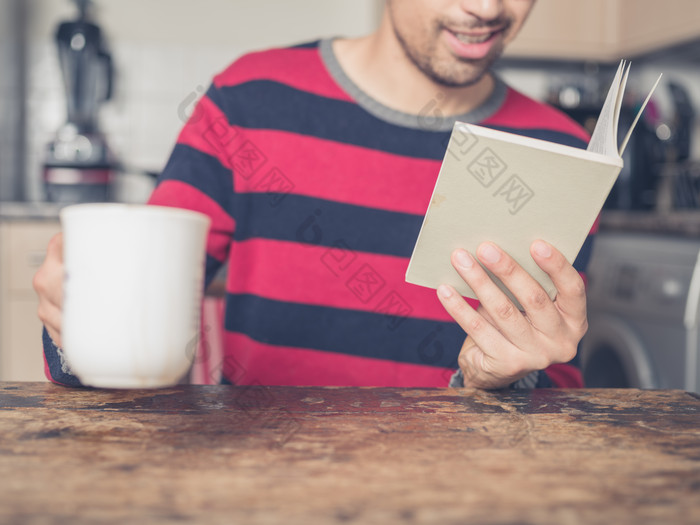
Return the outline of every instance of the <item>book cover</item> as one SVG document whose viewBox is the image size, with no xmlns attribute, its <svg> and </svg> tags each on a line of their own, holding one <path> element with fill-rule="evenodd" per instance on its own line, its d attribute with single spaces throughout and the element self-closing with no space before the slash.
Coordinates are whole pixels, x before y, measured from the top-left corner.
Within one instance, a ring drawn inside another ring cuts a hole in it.
<svg viewBox="0 0 700 525">
<path fill-rule="evenodd" d="M 463 296 L 477 298 L 451 265 L 450 256 L 455 249 L 462 248 L 473 254 L 482 242 L 491 241 L 499 245 L 541 284 L 553 300 L 557 291 L 547 275 L 536 264 L 530 255 L 530 245 L 538 238 L 553 244 L 571 263 L 575 260 L 623 165 L 621 156 L 634 124 L 620 146 L 617 145 L 617 121 L 629 67 L 622 61 L 608 94 L 587 150 L 567 146 L 459 122 L 455 123 L 436 184 L 406 274 L 407 282 L 436 289 L 442 283 L 451 285 Z M 490 275 L 517 306 L 517 301 L 497 278 Z M 650 97 L 651 91 L 638 113 L 637 120 Z"/>
</svg>

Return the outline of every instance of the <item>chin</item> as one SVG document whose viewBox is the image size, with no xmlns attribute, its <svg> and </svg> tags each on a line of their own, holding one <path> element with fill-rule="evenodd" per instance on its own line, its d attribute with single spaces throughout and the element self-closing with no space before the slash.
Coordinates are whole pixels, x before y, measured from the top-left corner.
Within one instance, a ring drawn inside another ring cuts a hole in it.
<svg viewBox="0 0 700 525">
<path fill-rule="evenodd" d="M 490 68 L 493 61 L 490 61 L 484 65 L 474 65 L 465 70 L 463 64 L 453 64 L 439 68 L 433 68 L 429 71 L 424 71 L 434 82 L 447 87 L 468 87 L 479 83 L 483 78 L 489 74 Z"/>
<path fill-rule="evenodd" d="M 498 59 L 502 53 L 503 48 L 499 46 L 499 48 L 486 56 L 477 60 L 471 60 L 459 58 L 451 54 L 441 57 L 441 59 L 432 61 L 426 60 L 421 68 L 423 72 L 435 82 L 446 87 L 468 87 L 477 84 L 489 74 L 492 66 Z"/>
</svg>

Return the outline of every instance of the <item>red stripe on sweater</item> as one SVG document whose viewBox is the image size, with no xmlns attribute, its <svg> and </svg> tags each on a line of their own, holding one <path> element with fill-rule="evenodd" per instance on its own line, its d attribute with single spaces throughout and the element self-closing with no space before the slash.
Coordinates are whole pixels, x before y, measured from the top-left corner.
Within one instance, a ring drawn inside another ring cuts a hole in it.
<svg viewBox="0 0 700 525">
<path fill-rule="evenodd" d="M 45 353 L 42 352 L 44 364 L 44 370 L 45 376 L 50 382 L 64 386 L 66 386 L 64 384 L 60 382 L 53 378 L 51 374 L 51 370 L 47 361 Z"/>
<path fill-rule="evenodd" d="M 44 369 L 45 377 L 49 380 L 53 382 L 56 382 L 51 375 L 49 366 L 45 354 L 42 354 L 43 358 L 44 365 Z"/>
<path fill-rule="evenodd" d="M 194 116 L 181 132 L 177 142 L 190 146 L 215 157 L 225 166 L 234 172 L 234 186 L 237 193 L 254 192 L 262 193 L 273 191 L 296 194 L 350 204 L 373 207 L 390 211 L 422 215 L 426 212 L 441 164 L 440 160 L 416 159 L 286 131 L 262 129 L 246 129 L 229 125 L 224 114 L 205 96 L 200 102 Z M 261 160 L 253 171 L 248 164 L 239 164 L 252 152 Z M 571 132 L 580 131 L 573 122 Z M 378 172 L 383 175 L 378 179 L 372 175 Z"/>
<path fill-rule="evenodd" d="M 229 125 L 225 116 L 211 100 L 203 96 L 189 122 L 179 134 L 178 143 L 192 147 L 215 158 L 234 173 L 234 187 L 237 193 L 258 193 L 275 192 L 290 193 L 350 204 L 419 215 L 426 212 L 441 163 L 437 160 L 409 158 L 393 154 L 286 131 L 246 129 Z M 254 155 L 260 162 L 249 162 L 250 155 Z M 372 175 L 378 171 L 384 175 L 378 179 Z"/>
<path fill-rule="evenodd" d="M 274 191 L 276 186 L 282 186 L 287 192 L 334 201 L 406 213 L 422 215 L 426 212 L 441 163 L 436 160 L 410 158 L 357 146 L 276 130 L 241 130 L 239 140 L 252 144 L 265 144 L 265 149 L 259 153 L 268 160 L 264 167 L 252 174 L 239 170 L 235 172 L 235 186 L 237 193 Z M 376 178 L 375 173 L 382 173 L 382 177 Z"/>
<path fill-rule="evenodd" d="M 150 197 L 148 203 L 152 205 L 159 205 L 194 210 L 208 215 L 212 221 L 207 239 L 207 253 L 219 261 L 225 261 L 233 232 L 235 228 L 235 221 L 213 200 L 205 194 L 188 184 L 177 180 L 165 180 L 159 184 Z"/>
<path fill-rule="evenodd" d="M 382 313 L 401 316 L 443 321 L 453 321 L 437 299 L 435 290 L 406 283 L 404 279 L 408 259 L 399 257 L 352 251 L 342 246 L 328 247 L 265 239 L 251 239 L 233 244 L 232 251 L 235 255 L 235 270 L 228 273 L 227 292 L 234 294 L 252 294 L 274 300 Z M 376 282 L 383 283 L 371 297 L 361 292 L 364 288 L 358 288 L 359 279 L 369 272 L 376 278 Z"/>
<path fill-rule="evenodd" d="M 214 102 L 205 95 L 198 102 L 190 118 L 179 134 L 177 143 L 190 146 L 204 153 L 216 158 L 227 168 L 232 169 L 229 159 L 238 146 L 231 143 L 237 139 L 239 132 L 238 128 L 229 125 L 227 118 Z"/>
<path fill-rule="evenodd" d="M 508 89 L 507 96 L 502 108 L 508 108 L 508 111 L 498 111 L 480 124 L 484 126 L 500 126 L 524 129 L 547 129 L 573 135 L 587 143 L 590 137 L 581 126 L 564 113 L 546 104 L 534 100 L 512 89 Z"/>
<path fill-rule="evenodd" d="M 54 378 L 51 374 L 51 370 L 47 361 L 45 353 L 42 352 L 44 363 L 44 372 L 45 376 L 51 383 L 66 387 L 70 385 L 68 385 Z"/>
<path fill-rule="evenodd" d="M 255 341 L 242 334 L 228 333 L 224 336 L 227 352 L 224 357 L 223 368 L 224 376 L 234 384 L 290 385 L 295 386 L 367 386 L 390 387 L 446 387 L 454 370 L 450 369 L 403 363 L 300 348 L 272 346 Z"/>
<path fill-rule="evenodd" d="M 332 78 L 328 73 L 321 59 L 319 48 L 285 48 L 261 51 L 248 54 L 241 57 L 224 71 L 215 77 L 214 84 L 218 87 L 231 86 L 257 80 L 268 80 L 282 83 L 297 89 L 325 97 L 348 101 L 353 100 Z M 304 75 L 299 75 L 299 71 L 304 71 Z"/>
</svg>

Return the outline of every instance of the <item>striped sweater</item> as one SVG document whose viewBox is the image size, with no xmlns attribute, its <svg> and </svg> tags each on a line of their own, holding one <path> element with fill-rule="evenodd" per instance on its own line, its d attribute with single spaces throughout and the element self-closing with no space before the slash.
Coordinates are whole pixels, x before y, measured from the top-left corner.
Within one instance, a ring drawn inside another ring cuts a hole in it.
<svg viewBox="0 0 700 525">
<path fill-rule="evenodd" d="M 491 98 L 471 113 L 445 118 L 434 108 L 439 92 L 417 116 L 395 111 L 370 98 L 347 77 L 334 56 L 329 39 L 289 48 L 268 50 L 243 56 L 215 78 L 182 131 L 149 202 L 197 210 L 211 217 L 212 225 L 207 245 L 207 280 L 211 280 L 221 265 L 228 264 L 225 301 L 223 374 L 226 382 L 238 384 L 393 386 L 428 387 L 446 386 L 455 368 L 465 334 L 441 306 L 433 290 L 405 283 L 404 274 L 438 173 L 453 123 L 457 120 L 584 148 L 588 139 L 579 126 L 558 111 L 522 95 L 498 80 Z M 581 376 L 572 364 L 551 366 L 541 377 L 539 385 L 579 386 Z M 574 265 L 582 273 L 591 251 L 590 235 Z"/>
</svg>

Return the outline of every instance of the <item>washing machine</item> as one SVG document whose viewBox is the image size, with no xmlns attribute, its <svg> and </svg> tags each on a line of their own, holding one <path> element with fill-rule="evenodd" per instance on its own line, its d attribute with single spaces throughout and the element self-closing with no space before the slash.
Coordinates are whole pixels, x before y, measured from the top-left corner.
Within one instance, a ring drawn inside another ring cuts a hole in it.
<svg viewBox="0 0 700 525">
<path fill-rule="evenodd" d="M 589 329 L 580 346 L 580 359 L 585 382 L 587 387 L 622 387 L 680 389 L 695 392 L 700 392 L 700 365 L 698 358 L 700 343 L 698 326 L 700 313 L 700 239 L 671 234 L 628 232 L 600 232 L 596 237 L 593 254 L 588 269 L 588 305 Z"/>
</svg>

